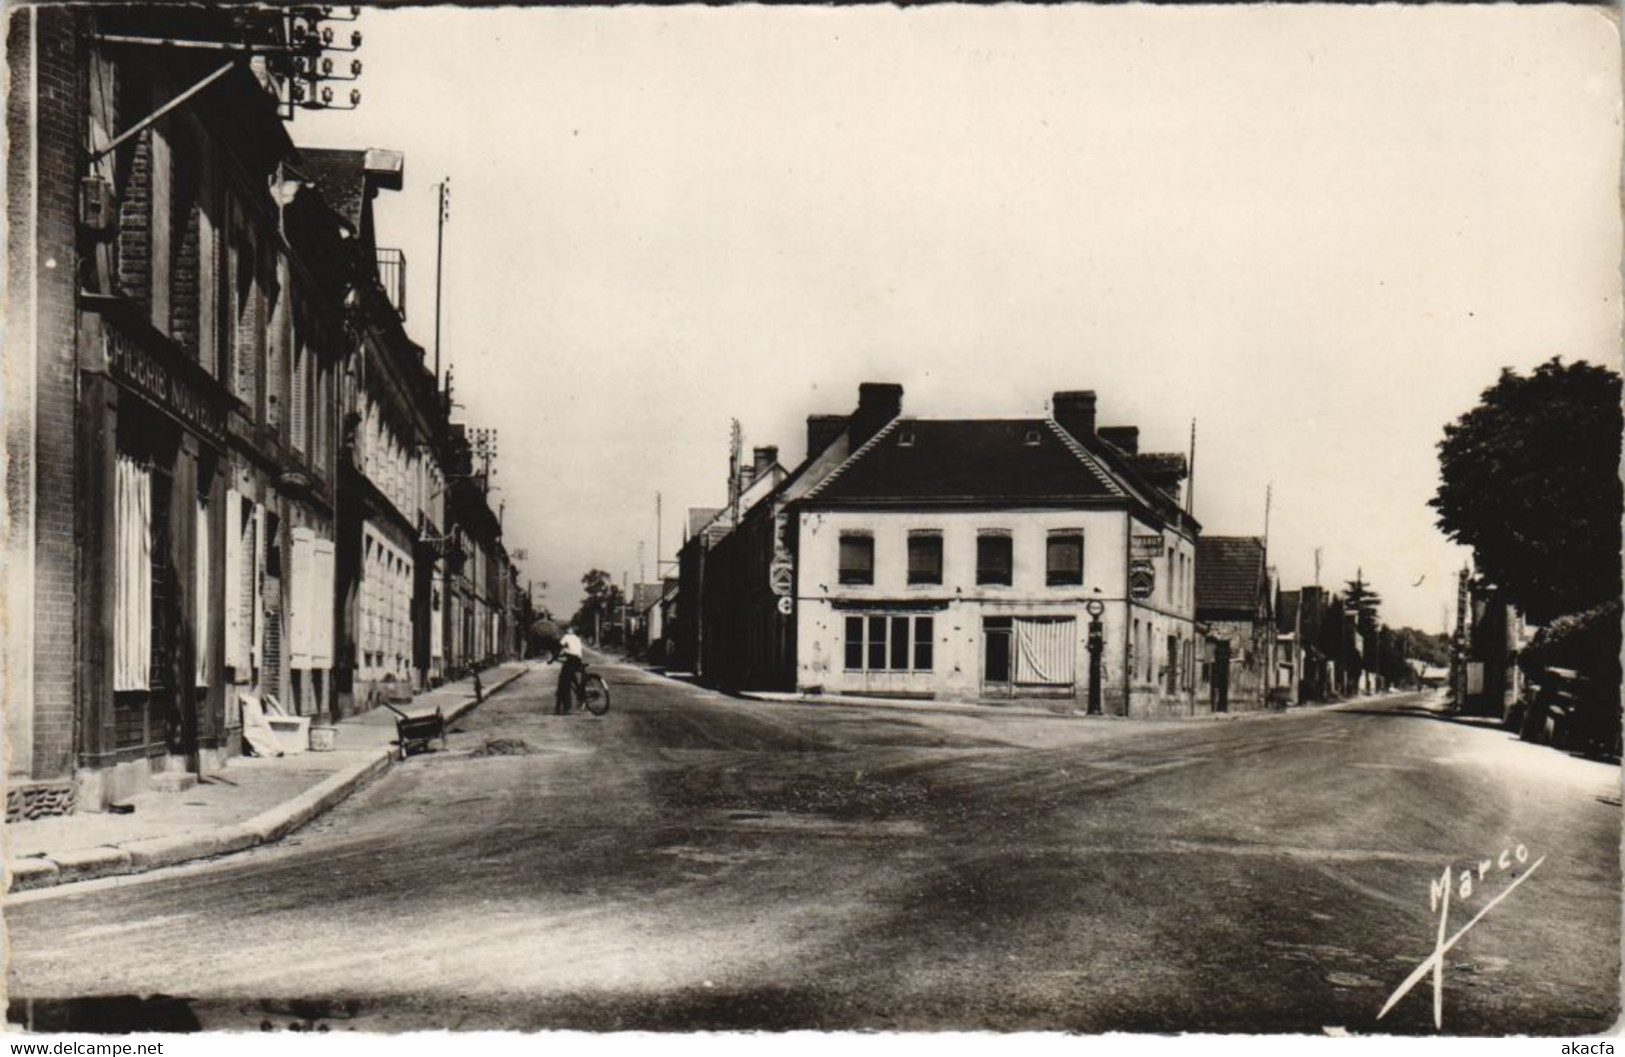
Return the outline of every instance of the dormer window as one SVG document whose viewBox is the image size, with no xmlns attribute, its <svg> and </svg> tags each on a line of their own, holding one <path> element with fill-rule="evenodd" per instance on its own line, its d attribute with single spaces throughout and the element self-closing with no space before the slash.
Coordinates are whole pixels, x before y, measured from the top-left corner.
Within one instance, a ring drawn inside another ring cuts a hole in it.
<svg viewBox="0 0 1625 1057">
<path fill-rule="evenodd" d="M 912 447 L 915 443 L 915 434 L 911 431 L 904 431 L 899 433 L 898 442 L 898 447 Z"/>
<path fill-rule="evenodd" d="M 1025 434 L 1023 442 L 1025 446 L 1038 446 L 1040 443 L 1040 435 L 1038 431 L 1034 430 L 1028 430 Z"/>
</svg>

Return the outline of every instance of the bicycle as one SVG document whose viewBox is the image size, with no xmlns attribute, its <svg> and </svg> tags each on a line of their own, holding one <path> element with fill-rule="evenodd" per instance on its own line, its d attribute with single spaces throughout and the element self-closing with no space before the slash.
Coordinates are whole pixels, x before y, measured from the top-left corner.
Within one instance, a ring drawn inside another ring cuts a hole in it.
<svg viewBox="0 0 1625 1057">
<path fill-rule="evenodd" d="M 581 670 L 570 692 L 571 707 L 578 703 L 594 716 L 604 716 L 610 709 L 611 696 L 607 681 L 600 675 L 590 672 L 588 663 L 583 659 L 581 663 Z"/>
</svg>

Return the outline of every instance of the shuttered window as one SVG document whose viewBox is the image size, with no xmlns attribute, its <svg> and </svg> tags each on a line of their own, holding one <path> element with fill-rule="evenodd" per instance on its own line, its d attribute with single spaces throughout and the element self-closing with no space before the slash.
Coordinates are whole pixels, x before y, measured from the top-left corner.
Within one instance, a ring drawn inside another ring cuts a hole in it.
<svg viewBox="0 0 1625 1057">
<path fill-rule="evenodd" d="M 331 540 L 315 539 L 312 545 L 311 573 L 312 597 L 310 664 L 313 669 L 328 669 L 332 667 L 334 652 L 334 607 L 335 603 L 334 544 Z"/>
<path fill-rule="evenodd" d="M 943 538 L 938 532 L 913 532 L 908 539 L 908 583 L 933 585 L 943 583 Z"/>
<path fill-rule="evenodd" d="M 874 542 L 872 536 L 865 534 L 846 533 L 841 535 L 839 543 L 839 580 L 841 584 L 857 585 L 874 584 Z"/>
<path fill-rule="evenodd" d="M 1046 562 L 1046 581 L 1049 586 L 1081 585 L 1083 581 L 1083 537 L 1081 532 L 1072 531 L 1050 533 L 1047 541 Z"/>
<path fill-rule="evenodd" d="M 977 540 L 977 584 L 982 585 L 1008 585 L 1012 584 L 1013 560 L 1012 538 L 1006 533 L 982 533 Z"/>
<path fill-rule="evenodd" d="M 152 477 L 150 468 L 135 458 L 121 453 L 117 456 L 115 490 L 115 534 L 117 550 L 115 577 L 114 652 L 114 691 L 149 690 L 152 637 Z"/>
</svg>

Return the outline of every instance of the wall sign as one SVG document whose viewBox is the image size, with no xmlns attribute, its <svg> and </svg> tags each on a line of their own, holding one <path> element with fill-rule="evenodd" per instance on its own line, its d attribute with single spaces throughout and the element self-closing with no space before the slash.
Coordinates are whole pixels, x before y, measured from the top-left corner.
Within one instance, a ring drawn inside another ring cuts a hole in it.
<svg viewBox="0 0 1625 1057">
<path fill-rule="evenodd" d="M 777 607 L 780 614 L 788 616 L 793 612 L 793 599 L 786 595 L 778 597 Z"/>
<path fill-rule="evenodd" d="M 1145 600 L 1153 595 L 1155 584 L 1155 572 L 1151 561 L 1147 559 L 1136 559 L 1131 561 L 1128 578 L 1131 597 L 1136 600 Z"/>
<path fill-rule="evenodd" d="M 1130 542 L 1130 559 L 1154 559 L 1163 556 L 1163 537 L 1159 534 L 1152 535 L 1132 534 Z"/>
</svg>

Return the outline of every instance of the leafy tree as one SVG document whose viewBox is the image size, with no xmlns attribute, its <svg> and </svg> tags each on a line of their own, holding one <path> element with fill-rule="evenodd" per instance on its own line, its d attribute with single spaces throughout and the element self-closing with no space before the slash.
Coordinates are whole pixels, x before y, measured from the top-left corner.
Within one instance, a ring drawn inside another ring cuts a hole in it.
<svg viewBox="0 0 1625 1057">
<path fill-rule="evenodd" d="M 1478 570 L 1537 624 L 1620 597 L 1622 489 L 1618 471 L 1622 446 L 1621 379 L 1616 372 L 1581 361 L 1567 365 L 1555 357 L 1525 377 L 1508 368 L 1481 396 L 1480 404 L 1449 425 L 1440 444 L 1440 484 L 1430 504 L 1437 512 L 1437 526 L 1449 537 L 1472 549 Z"/>
<path fill-rule="evenodd" d="M 596 628 L 601 631 L 613 628 L 622 611 L 623 595 L 619 586 L 615 584 L 611 575 L 603 570 L 593 569 L 584 575 L 581 582 L 585 595 L 573 619 L 578 631 L 589 634 Z"/>
</svg>

